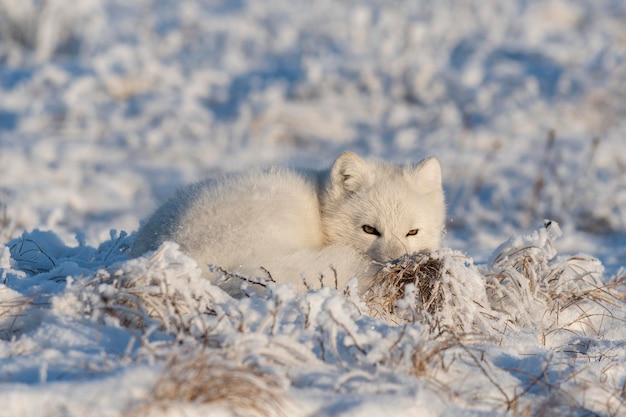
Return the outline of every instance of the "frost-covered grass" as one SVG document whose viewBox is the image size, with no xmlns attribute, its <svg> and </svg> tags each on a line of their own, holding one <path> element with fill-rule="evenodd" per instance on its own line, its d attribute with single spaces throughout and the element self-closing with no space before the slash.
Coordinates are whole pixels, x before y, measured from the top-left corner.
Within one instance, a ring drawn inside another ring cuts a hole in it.
<svg viewBox="0 0 626 417">
<path fill-rule="evenodd" d="M 626 346 L 624 286 L 626 259 L 626 43 L 626 5 L 612 0 L 581 2 L 559 0 L 505 1 L 242 1 L 0 0 L 0 245 L 0 416 L 274 415 L 333 416 L 422 415 L 445 416 L 626 416 Z M 398 162 L 436 155 L 442 162 L 449 214 L 444 249 L 388 264 L 365 296 L 325 288 L 305 294 L 270 285 L 262 294 L 235 300 L 202 278 L 199 267 L 173 244 L 133 261 L 126 251 L 140 222 L 177 187 L 212 173 L 283 162 L 309 168 L 328 164 L 345 149 Z"/>
<path fill-rule="evenodd" d="M 263 294 L 234 299 L 201 277 L 200 268 L 173 244 L 166 243 L 156 252 L 134 260 L 125 256 L 130 236 L 114 236 L 98 248 L 64 246 L 55 235 L 43 233 L 26 234 L 4 247 L 4 291 L 0 302 L 5 355 L 3 369 L 18 368 L 15 378 L 29 380 L 31 371 L 35 373 L 31 396 L 44 386 L 55 393 L 65 381 L 97 380 L 117 384 L 136 372 L 146 372 L 130 392 L 112 392 L 119 415 L 173 415 L 212 411 L 235 415 L 372 415 L 370 407 L 389 407 L 400 415 L 422 408 L 435 415 L 460 412 L 506 415 L 620 415 L 626 411 L 624 341 L 626 273 L 605 277 L 599 260 L 589 257 L 558 257 L 551 242 L 561 234 L 558 225 L 551 223 L 530 235 L 514 237 L 496 250 L 490 263 L 479 265 L 457 251 L 444 250 L 401 260 L 382 269 L 376 282 L 363 299 L 354 294 L 355 287 L 342 292 L 329 288 L 299 294 L 286 286 L 268 284 Z M 73 414 L 81 407 L 83 399 L 61 391 L 53 400 Z M 91 265 L 69 280 L 59 279 L 75 267 L 79 251 Z M 24 391 L 16 386 L 1 395 L 8 401 Z M 23 415 L 35 414 L 39 404 L 24 404 Z M 57 350 L 63 346 L 68 350 L 61 359 Z"/>
</svg>

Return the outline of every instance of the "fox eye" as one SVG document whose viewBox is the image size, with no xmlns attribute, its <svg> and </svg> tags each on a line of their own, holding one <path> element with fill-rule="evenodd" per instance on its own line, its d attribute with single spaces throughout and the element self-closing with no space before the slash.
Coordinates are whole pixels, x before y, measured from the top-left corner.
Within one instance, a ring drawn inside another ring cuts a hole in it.
<svg viewBox="0 0 626 417">
<path fill-rule="evenodd" d="M 378 236 L 381 236 L 380 232 L 375 228 L 369 225 L 363 225 L 362 228 L 365 233 Z"/>
<path fill-rule="evenodd" d="M 406 235 L 407 237 L 410 236 L 414 236 L 418 234 L 419 230 L 420 229 L 413 229 L 409 231 Z"/>
</svg>

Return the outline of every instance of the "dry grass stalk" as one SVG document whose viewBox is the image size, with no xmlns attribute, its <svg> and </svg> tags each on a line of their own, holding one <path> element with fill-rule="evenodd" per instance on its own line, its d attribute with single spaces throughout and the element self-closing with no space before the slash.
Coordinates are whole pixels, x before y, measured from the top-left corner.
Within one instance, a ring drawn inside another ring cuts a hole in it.
<svg viewBox="0 0 626 417">
<path fill-rule="evenodd" d="M 180 305 L 180 296 L 172 292 L 157 279 L 152 279 L 146 275 L 136 276 L 123 275 L 119 276 L 110 276 L 105 273 L 86 286 L 95 292 L 97 302 L 87 297 L 83 298 L 84 305 L 84 312 L 89 315 L 98 314 L 95 310 L 99 309 L 107 315 L 118 319 L 121 325 L 125 327 L 144 329 L 148 327 L 158 319 L 166 326 L 172 320 L 168 315 L 168 310 L 180 311 L 186 307 Z"/>
<path fill-rule="evenodd" d="M 29 313 L 28 308 L 32 305 L 33 300 L 27 297 L 21 296 L 16 296 L 10 299 L 5 299 L 0 302 L 0 340 L 7 340 L 23 329 L 29 319 Z M 5 289 L 0 288 L 0 293 Z"/>
<path fill-rule="evenodd" d="M 440 369 L 445 372 L 455 358 L 454 354 L 448 356 L 448 352 L 455 351 L 458 353 L 459 349 L 464 349 L 464 340 L 468 340 L 466 336 L 460 336 L 450 333 L 444 333 L 435 338 L 425 337 L 421 339 L 414 345 L 414 349 L 409 352 L 411 364 L 409 368 L 409 374 L 419 378 L 428 377 L 435 378 L 436 374 Z"/>
<path fill-rule="evenodd" d="M 9 217 L 6 205 L 0 202 L 0 245 L 4 244 L 11 240 L 14 236 L 15 230 L 15 226 L 13 221 Z"/>
<path fill-rule="evenodd" d="M 180 407 L 184 404 L 194 403 L 212 407 L 224 407 L 235 416 L 282 416 L 293 415 L 285 391 L 285 381 L 279 376 L 266 373 L 254 366 L 234 363 L 217 351 L 204 350 L 181 358 L 175 356 L 166 364 L 149 397 L 144 404 L 132 410 L 130 415 L 145 415 L 155 408 L 164 411 Z"/>
</svg>

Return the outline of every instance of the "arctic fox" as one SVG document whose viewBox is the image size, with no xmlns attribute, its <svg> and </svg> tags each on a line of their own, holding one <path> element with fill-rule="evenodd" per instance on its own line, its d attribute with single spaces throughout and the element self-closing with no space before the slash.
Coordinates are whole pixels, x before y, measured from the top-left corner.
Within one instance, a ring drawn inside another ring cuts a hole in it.
<svg viewBox="0 0 626 417">
<path fill-rule="evenodd" d="M 330 169 L 322 171 L 303 171 L 288 169 L 255 170 L 244 173 L 209 179 L 180 189 L 177 194 L 156 211 L 139 230 L 131 251 L 133 257 L 158 248 L 161 243 L 170 240 L 178 243 L 183 250 L 196 260 L 207 276 L 233 295 L 241 295 L 241 279 L 248 277 L 264 277 L 279 283 L 293 283 L 301 289 L 323 286 L 344 287 L 351 278 L 357 277 L 359 291 L 365 292 L 382 264 L 405 255 L 439 248 L 445 217 L 445 206 L 440 164 L 436 158 L 427 158 L 417 165 L 397 166 L 374 160 L 364 160 L 349 151 L 338 156 Z"/>
</svg>

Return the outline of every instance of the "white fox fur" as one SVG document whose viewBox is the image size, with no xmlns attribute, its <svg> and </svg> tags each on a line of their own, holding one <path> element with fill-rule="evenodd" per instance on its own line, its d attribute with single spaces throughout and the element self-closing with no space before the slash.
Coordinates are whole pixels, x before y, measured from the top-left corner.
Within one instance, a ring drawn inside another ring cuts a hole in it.
<svg viewBox="0 0 626 417">
<path fill-rule="evenodd" d="M 287 169 L 255 170 L 244 173 L 205 180 L 182 189 L 154 213 L 138 232 L 131 253 L 136 257 L 168 240 L 175 241 L 201 266 L 207 275 L 233 295 L 240 295 L 241 282 L 232 278 L 222 281 L 215 280 L 225 271 L 243 276 L 270 277 L 278 283 L 291 283 L 303 288 L 323 285 L 343 288 L 351 278 L 357 277 L 360 291 L 366 290 L 380 265 L 404 255 L 439 248 L 445 217 L 445 207 L 440 164 L 435 158 L 427 158 L 419 164 L 399 167 L 379 161 L 366 161 L 351 152 L 343 152 L 328 171 L 302 171 Z"/>
</svg>

